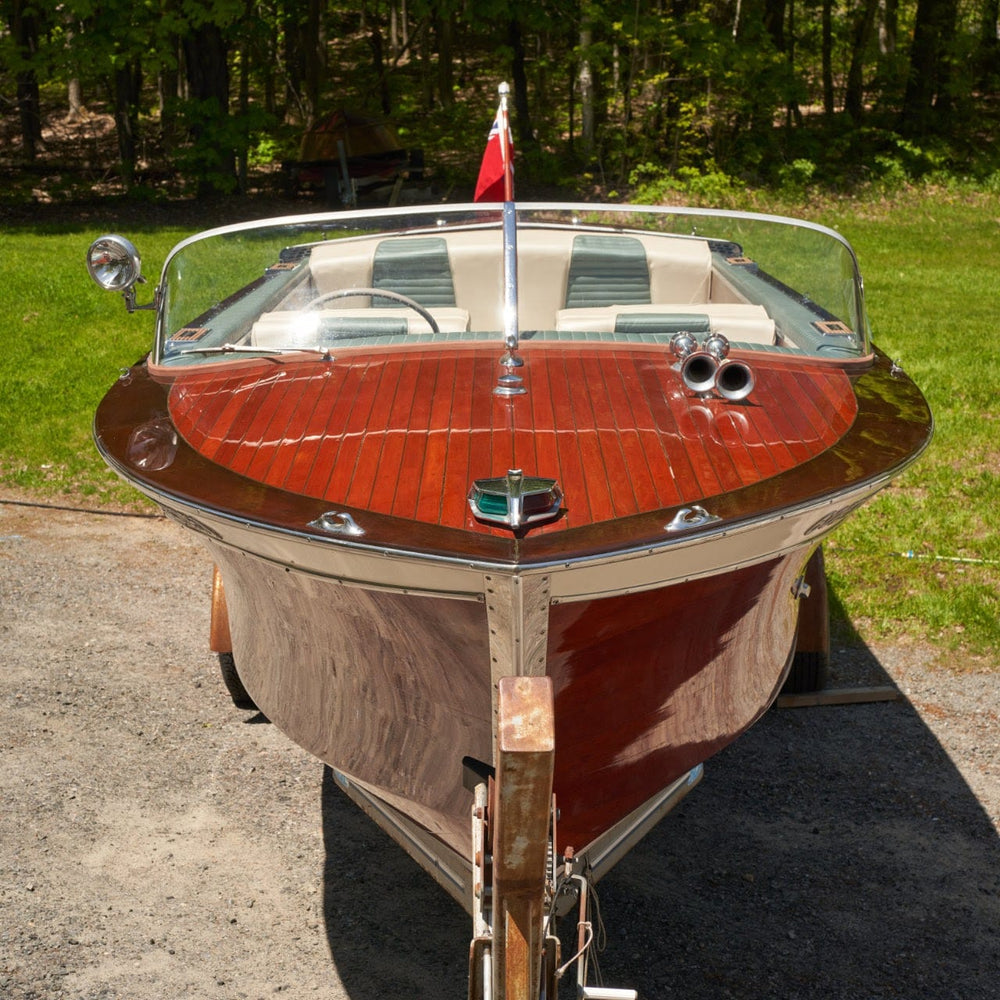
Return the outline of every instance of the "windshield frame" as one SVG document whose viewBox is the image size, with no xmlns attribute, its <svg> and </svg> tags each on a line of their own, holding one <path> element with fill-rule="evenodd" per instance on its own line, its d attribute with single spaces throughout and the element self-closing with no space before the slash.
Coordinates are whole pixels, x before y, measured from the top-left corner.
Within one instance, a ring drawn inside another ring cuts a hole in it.
<svg viewBox="0 0 1000 1000">
<path fill-rule="evenodd" d="M 244 233 L 287 230 L 289 247 L 312 247 L 327 240 L 313 239 L 295 243 L 296 233 L 324 234 L 353 229 L 354 235 L 336 237 L 340 240 L 369 239 L 381 232 L 387 236 L 452 230 L 458 228 L 500 228 L 500 206 L 471 203 L 291 215 L 225 225 L 191 235 L 174 246 L 163 264 L 158 292 L 159 302 L 151 364 L 176 371 L 185 364 L 166 350 L 171 331 L 167 327 L 171 296 L 171 275 L 180 256 L 196 245 L 215 238 Z M 767 224 L 810 233 L 834 241 L 844 253 L 852 292 L 844 300 L 854 300 L 849 322 L 860 343 L 860 349 L 838 361 L 855 362 L 871 355 L 871 332 L 866 309 L 864 283 L 855 252 L 846 238 L 833 229 L 814 222 L 784 216 L 727 209 L 708 209 L 684 206 L 559 202 L 518 202 L 514 205 L 520 223 L 537 227 L 546 215 L 561 216 L 562 225 L 576 224 L 584 232 L 590 227 L 608 227 L 624 233 L 633 231 L 628 220 L 675 219 L 694 228 L 697 220 L 716 220 L 731 224 Z M 213 355 L 243 358 L 289 352 L 263 349 L 240 352 L 212 351 Z M 714 240 L 710 233 L 690 232 L 691 239 Z M 684 237 L 679 228 L 669 231 L 670 235 Z M 244 293 L 245 287 L 232 292 L 233 296 Z M 643 227 L 635 227 L 636 232 L 648 231 Z"/>
</svg>

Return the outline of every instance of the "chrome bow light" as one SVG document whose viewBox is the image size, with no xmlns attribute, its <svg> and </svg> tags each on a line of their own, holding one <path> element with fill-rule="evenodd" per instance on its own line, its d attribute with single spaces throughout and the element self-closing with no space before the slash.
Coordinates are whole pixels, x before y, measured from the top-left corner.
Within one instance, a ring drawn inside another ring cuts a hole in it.
<svg viewBox="0 0 1000 1000">
<path fill-rule="evenodd" d="M 561 511 L 562 493 L 555 480 L 523 475 L 521 469 L 510 469 L 505 477 L 474 480 L 468 495 L 468 501 L 473 515 L 479 520 L 516 529 L 556 518 Z"/>
</svg>

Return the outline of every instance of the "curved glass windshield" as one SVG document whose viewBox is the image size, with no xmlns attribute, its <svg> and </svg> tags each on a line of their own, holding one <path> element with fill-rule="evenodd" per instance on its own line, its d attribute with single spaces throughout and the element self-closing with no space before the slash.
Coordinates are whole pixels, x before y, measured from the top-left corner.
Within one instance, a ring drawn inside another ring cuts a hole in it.
<svg viewBox="0 0 1000 1000">
<path fill-rule="evenodd" d="M 536 341 L 603 341 L 669 344 L 678 332 L 725 336 L 732 349 L 845 360 L 865 356 L 870 349 L 862 286 L 853 251 L 836 233 L 810 224 L 740 213 L 582 205 L 530 205 L 516 208 L 517 327 L 522 348 Z M 246 355 L 336 351 L 437 342 L 503 341 L 506 317 L 502 213 L 494 208 L 460 206 L 430 210 L 357 212 L 229 227 L 200 235 L 175 247 L 164 268 L 154 361 L 169 365 L 206 364 Z"/>
</svg>

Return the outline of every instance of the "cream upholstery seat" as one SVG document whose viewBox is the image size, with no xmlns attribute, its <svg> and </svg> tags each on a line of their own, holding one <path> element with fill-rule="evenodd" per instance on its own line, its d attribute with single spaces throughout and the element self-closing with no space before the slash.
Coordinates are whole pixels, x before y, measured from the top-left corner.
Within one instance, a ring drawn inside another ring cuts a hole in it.
<svg viewBox="0 0 1000 1000">
<path fill-rule="evenodd" d="M 253 324 L 250 345 L 269 349 L 286 348 L 322 348 L 343 339 L 431 334 L 432 330 L 425 318 L 412 309 L 384 308 L 293 310 L 265 313 Z M 442 333 L 460 333 L 469 329 L 469 315 L 466 310 L 455 307 L 437 307 L 428 310 L 437 323 Z"/>
</svg>

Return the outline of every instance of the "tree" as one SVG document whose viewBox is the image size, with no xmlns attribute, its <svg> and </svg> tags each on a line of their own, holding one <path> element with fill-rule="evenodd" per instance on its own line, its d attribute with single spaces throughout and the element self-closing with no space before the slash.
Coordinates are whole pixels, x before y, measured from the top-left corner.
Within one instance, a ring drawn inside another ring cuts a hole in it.
<svg viewBox="0 0 1000 1000">
<path fill-rule="evenodd" d="M 41 29 L 35 8 L 25 0 L 13 0 L 7 5 L 6 18 L 11 37 L 10 62 L 16 73 L 17 104 L 22 138 L 22 158 L 29 163 L 35 161 L 37 144 L 41 139 L 41 122 L 38 78 L 36 68 Z"/>
<path fill-rule="evenodd" d="M 950 108 L 952 97 L 950 90 L 954 41 L 958 9 L 956 0 L 918 0 L 912 45 L 910 53 L 909 72 L 901 116 L 902 128 L 905 134 L 919 137 L 944 125 L 944 116 Z"/>
<path fill-rule="evenodd" d="M 855 124 L 860 124 L 864 108 L 864 66 L 867 51 L 873 35 L 879 0 L 863 0 L 854 15 L 851 33 L 851 44 L 850 63 L 847 76 L 844 105 L 847 113 Z"/>
</svg>

